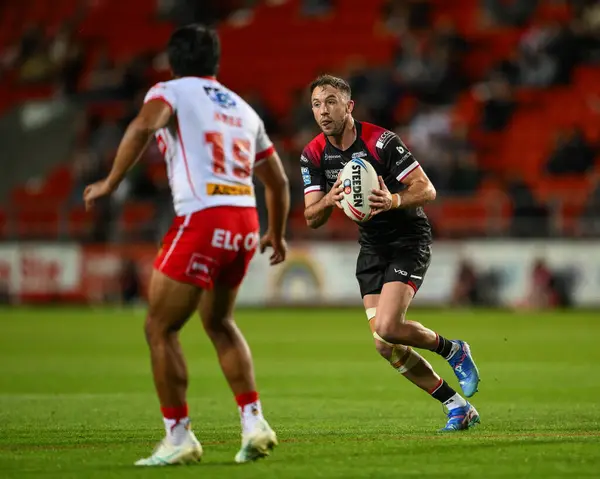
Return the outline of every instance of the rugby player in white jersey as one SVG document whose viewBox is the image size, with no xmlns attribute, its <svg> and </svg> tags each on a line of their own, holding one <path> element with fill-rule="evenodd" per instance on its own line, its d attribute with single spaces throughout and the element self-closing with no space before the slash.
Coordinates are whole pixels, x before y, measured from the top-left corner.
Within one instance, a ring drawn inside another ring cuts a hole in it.
<svg viewBox="0 0 600 479">
<path fill-rule="evenodd" d="M 178 336 L 179 331 L 196 310 L 216 350 L 221 367 L 238 404 L 242 427 L 242 447 L 235 457 L 236 462 L 247 462 L 267 455 L 277 443 L 276 436 L 263 416 L 255 382 L 251 354 L 246 342 L 233 319 L 234 304 L 239 287 L 257 247 L 263 252 L 269 246 L 273 251 L 269 261 L 274 265 L 286 260 L 286 244 L 284 235 L 289 206 L 289 186 L 281 162 L 256 112 L 240 97 L 219 83 L 216 78 L 220 56 L 219 39 L 214 31 L 201 25 L 190 25 L 173 32 L 168 45 L 168 56 L 174 79 L 154 86 L 148 93 L 141 111 L 126 130 L 111 171 L 105 179 L 87 187 L 84 196 L 87 207 L 92 207 L 95 200 L 114 191 L 154 137 L 164 155 L 177 218 L 164 238 L 162 247 L 157 256 L 149 288 L 149 309 L 145 326 L 155 385 L 164 419 L 166 436 L 150 457 L 139 460 L 136 465 L 149 466 L 198 462 L 203 450 L 191 429 L 186 398 L 188 375 Z M 268 230 L 259 240 L 259 228 L 252 180 L 253 174 L 264 184 L 268 211 Z"/>
</svg>

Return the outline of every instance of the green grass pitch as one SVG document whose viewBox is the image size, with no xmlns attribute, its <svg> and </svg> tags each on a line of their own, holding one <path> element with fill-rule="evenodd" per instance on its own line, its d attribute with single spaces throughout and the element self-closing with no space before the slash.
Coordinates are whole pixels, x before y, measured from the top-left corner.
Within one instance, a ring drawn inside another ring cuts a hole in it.
<svg viewBox="0 0 600 479">
<path fill-rule="evenodd" d="M 322 310 L 241 310 L 237 316 L 255 355 L 258 383 L 266 416 L 278 433 L 281 443 L 270 459 L 249 465 L 234 465 L 233 457 L 239 445 L 239 425 L 236 407 L 217 366 L 215 355 L 195 318 L 182 333 L 191 376 L 189 400 L 194 429 L 205 448 L 204 462 L 196 466 L 139 470 L 131 463 L 149 453 L 164 431 L 151 380 L 147 350 L 142 332 L 143 310 L 82 309 L 2 309 L 0 313 L 0 478 L 149 478 L 160 477 L 229 478 L 455 478 L 599 478 L 600 458 L 600 315 L 592 312 L 520 314 L 484 311 L 413 311 L 411 316 L 451 338 L 460 337 L 469 341 L 483 377 L 479 393 L 472 399 L 483 419 L 480 428 L 451 436 L 435 434 L 445 421 L 441 406 L 406 381 L 376 355 L 363 311 L 358 309 Z M 439 372 L 456 386 L 456 381 L 449 367 L 431 353 L 424 353 Z"/>
</svg>

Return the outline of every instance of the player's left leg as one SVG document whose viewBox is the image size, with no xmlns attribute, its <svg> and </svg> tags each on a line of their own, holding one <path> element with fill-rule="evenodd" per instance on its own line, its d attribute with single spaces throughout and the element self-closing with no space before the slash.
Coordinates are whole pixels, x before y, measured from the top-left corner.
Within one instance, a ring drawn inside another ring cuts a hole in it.
<svg viewBox="0 0 600 479">
<path fill-rule="evenodd" d="M 411 382 L 429 394 L 445 406 L 448 410 L 448 420 L 446 426 L 441 431 L 454 431 L 467 429 L 479 423 L 479 416 L 475 408 L 443 380 L 426 360 L 410 347 L 399 344 L 391 344 L 382 339 L 376 332 L 378 312 L 377 308 L 380 303 L 380 295 L 376 294 L 365 295 L 363 300 L 372 332 L 375 339 L 375 346 L 380 355 L 389 362 L 391 366 Z"/>
<path fill-rule="evenodd" d="M 136 462 L 137 466 L 159 466 L 197 462 L 202 454 L 202 448 L 191 430 L 186 397 L 188 374 L 179 339 L 179 332 L 196 308 L 202 291 L 195 286 L 174 280 L 159 271 L 154 270 L 149 287 L 149 309 L 145 325 L 145 332 L 150 351 L 153 376 L 163 415 L 166 433 L 165 439 L 161 442 L 152 455 Z"/>
<path fill-rule="evenodd" d="M 235 397 L 239 410 L 242 428 L 242 447 L 234 459 L 239 463 L 252 461 L 265 456 L 277 445 L 277 437 L 263 416 L 262 408 L 256 386 L 253 364 L 250 349 L 244 337 L 234 321 L 233 314 L 238 287 L 231 287 L 224 284 L 217 284 L 213 290 L 205 293 L 200 303 L 199 311 L 205 331 L 211 340 L 215 348 L 222 371 Z"/>
<path fill-rule="evenodd" d="M 469 346 L 466 342 L 459 340 L 449 340 L 440 335 L 418 322 L 406 319 L 406 313 L 410 302 L 422 283 L 430 261 L 430 247 L 413 247 L 397 253 L 388 266 L 384 279 L 377 311 L 376 332 L 383 341 L 393 344 L 399 344 L 429 350 L 438 354 L 447 360 L 453 369 L 465 396 L 470 397 L 474 395 L 477 390 L 479 382 L 479 372 L 472 358 Z"/>
</svg>

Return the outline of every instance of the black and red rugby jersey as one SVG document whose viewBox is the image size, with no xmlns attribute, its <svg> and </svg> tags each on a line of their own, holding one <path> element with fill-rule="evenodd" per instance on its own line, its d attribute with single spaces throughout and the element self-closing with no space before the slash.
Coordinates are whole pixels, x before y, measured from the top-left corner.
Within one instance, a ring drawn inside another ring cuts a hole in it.
<svg viewBox="0 0 600 479">
<path fill-rule="evenodd" d="M 314 138 L 303 150 L 300 162 L 305 194 L 315 191 L 327 192 L 333 185 L 340 171 L 349 160 L 359 158 L 369 162 L 383 179 L 391 193 L 398 193 L 407 187 L 400 181 L 420 166 L 412 154 L 396 134 L 373 124 L 355 121 L 357 136 L 355 141 L 345 152 L 332 145 L 323 133 Z M 364 246 L 400 246 L 431 244 L 431 226 L 421 206 L 414 208 L 401 208 L 379 214 L 367 222 L 359 224 L 360 236 L 359 243 Z"/>
</svg>

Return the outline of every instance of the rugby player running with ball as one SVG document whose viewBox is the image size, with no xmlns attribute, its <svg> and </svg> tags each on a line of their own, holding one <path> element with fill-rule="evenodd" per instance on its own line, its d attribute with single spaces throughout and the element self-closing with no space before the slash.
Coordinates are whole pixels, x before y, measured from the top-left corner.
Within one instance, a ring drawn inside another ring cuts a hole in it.
<svg viewBox="0 0 600 479">
<path fill-rule="evenodd" d="M 441 431 L 448 432 L 468 429 L 480 422 L 479 414 L 474 407 L 443 380 L 414 348 L 432 351 L 446 359 L 455 372 L 464 395 L 468 398 L 477 393 L 479 374 L 467 343 L 460 340 L 450 340 L 406 317 L 407 309 L 422 283 L 430 263 L 432 238 L 430 225 L 422 207 L 436 197 L 435 188 L 412 154 L 396 134 L 378 126 L 355 120 L 352 115 L 354 104 L 349 83 L 339 78 L 324 74 L 311 83 L 310 89 L 313 114 L 322 132 L 304 148 L 301 158 L 305 197 L 305 218 L 309 227 L 315 229 L 325 224 L 336 206 L 341 208 L 342 186 L 338 176 L 344 165 L 353 159 L 360 158 L 373 166 L 379 177 L 380 188 L 373 190 L 369 198 L 374 217 L 360 225 L 360 252 L 357 260 L 356 275 L 377 351 L 402 375 L 448 408 L 448 421 Z"/>
</svg>

